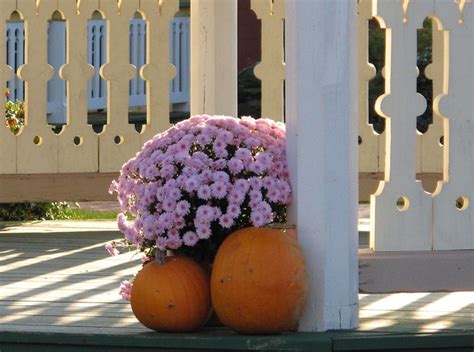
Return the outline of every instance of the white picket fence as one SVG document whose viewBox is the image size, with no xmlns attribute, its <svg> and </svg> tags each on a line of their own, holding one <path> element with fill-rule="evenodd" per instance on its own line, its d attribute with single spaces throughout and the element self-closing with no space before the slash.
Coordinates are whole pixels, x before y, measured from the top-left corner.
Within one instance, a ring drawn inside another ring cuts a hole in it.
<svg viewBox="0 0 474 352">
<path fill-rule="evenodd" d="M 54 76 L 48 83 L 48 123 L 53 124 L 65 124 L 66 108 L 66 82 L 59 77 L 59 70 L 66 62 L 66 26 L 65 21 L 50 21 L 48 29 L 48 62 L 54 69 Z M 189 103 L 189 17 L 175 17 L 171 23 L 169 32 L 170 46 L 170 61 L 176 68 L 176 76 L 170 83 L 170 102 L 174 104 Z M 106 49 L 107 45 L 107 26 L 105 20 L 88 20 L 88 61 L 95 69 L 94 75 L 88 84 L 88 110 L 106 110 L 107 104 L 107 83 L 99 74 L 99 70 L 107 61 Z M 7 62 L 16 72 L 19 66 L 24 64 L 24 51 L 25 41 L 24 26 L 22 22 L 9 22 L 7 26 L 6 36 L 7 50 Z M 141 19 L 132 19 L 130 23 L 130 63 L 136 67 L 138 71 L 146 64 L 146 21 Z M 146 82 L 138 75 L 130 81 L 129 96 L 129 107 L 146 107 Z M 24 84 L 15 74 L 7 83 L 10 93 L 10 100 L 24 100 Z"/>
</svg>

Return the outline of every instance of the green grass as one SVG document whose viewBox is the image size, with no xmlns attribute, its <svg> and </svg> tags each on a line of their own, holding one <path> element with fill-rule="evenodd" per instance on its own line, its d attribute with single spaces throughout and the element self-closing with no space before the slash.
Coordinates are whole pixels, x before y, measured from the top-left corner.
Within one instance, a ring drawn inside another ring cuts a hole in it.
<svg viewBox="0 0 474 352">
<path fill-rule="evenodd" d="M 97 211 L 81 209 L 71 209 L 71 219 L 69 220 L 114 220 L 117 218 L 118 212 L 112 211 Z"/>
</svg>

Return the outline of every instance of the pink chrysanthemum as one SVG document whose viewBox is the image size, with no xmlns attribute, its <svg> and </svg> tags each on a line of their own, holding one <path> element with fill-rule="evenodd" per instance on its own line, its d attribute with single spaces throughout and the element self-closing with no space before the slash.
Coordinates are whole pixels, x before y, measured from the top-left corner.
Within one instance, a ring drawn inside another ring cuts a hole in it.
<svg viewBox="0 0 474 352">
<path fill-rule="evenodd" d="M 214 241 L 214 235 L 225 236 L 237 228 L 248 226 L 262 226 L 273 221 L 285 221 L 285 208 L 291 197 L 285 148 L 285 129 L 283 124 L 266 119 L 257 120 L 247 117 L 236 119 L 231 117 L 202 115 L 193 117 L 174 126 L 145 143 L 141 151 L 133 158 L 123 165 L 118 179 L 111 184 L 110 191 L 116 192 L 122 212 L 117 219 L 119 228 L 126 238 L 148 254 L 156 249 L 178 251 L 198 246 L 205 241 Z"/>
<path fill-rule="evenodd" d="M 131 293 L 132 285 L 131 281 L 125 280 L 121 282 L 120 289 L 120 293 L 121 297 L 125 300 L 130 301 L 131 297 Z"/>
<path fill-rule="evenodd" d="M 198 236 L 195 232 L 189 231 L 183 235 L 183 241 L 186 246 L 193 246 L 199 241 L 199 237 Z"/>
</svg>

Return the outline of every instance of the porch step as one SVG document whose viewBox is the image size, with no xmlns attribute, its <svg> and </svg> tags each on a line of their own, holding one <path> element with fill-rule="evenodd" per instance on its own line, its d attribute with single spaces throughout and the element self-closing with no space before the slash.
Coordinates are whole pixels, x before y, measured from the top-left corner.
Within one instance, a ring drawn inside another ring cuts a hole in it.
<svg viewBox="0 0 474 352">
<path fill-rule="evenodd" d="M 289 333 L 271 336 L 258 336 L 238 335 L 224 328 L 201 329 L 198 333 L 172 334 L 150 332 L 138 334 L 110 335 L 57 333 L 7 332 L 0 333 L 0 347 L 2 352 L 21 352 L 66 351 L 70 352 L 95 351 L 105 352 L 126 351 L 194 351 L 213 350 L 242 351 L 246 350 L 297 351 L 414 351 L 419 350 L 430 351 L 471 352 L 474 346 L 472 333 L 447 333 L 423 334 L 352 332 L 348 331 L 336 332 L 308 333 Z"/>
</svg>

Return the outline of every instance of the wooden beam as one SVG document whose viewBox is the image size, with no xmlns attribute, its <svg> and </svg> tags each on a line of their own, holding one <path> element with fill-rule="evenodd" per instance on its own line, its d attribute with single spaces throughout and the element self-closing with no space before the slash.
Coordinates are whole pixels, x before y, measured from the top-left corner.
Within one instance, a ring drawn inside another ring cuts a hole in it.
<svg viewBox="0 0 474 352">
<path fill-rule="evenodd" d="M 74 173 L 70 174 L 41 174 L 19 175 L 0 175 L 0 202 L 4 203 L 25 202 L 62 201 L 95 201 L 116 200 L 115 196 L 108 194 L 108 189 L 112 180 L 118 177 L 118 173 Z"/>
<path fill-rule="evenodd" d="M 115 200 L 115 196 L 111 196 L 106 192 L 111 181 L 119 175 L 115 173 L 73 173 L 71 174 L 54 174 L 0 175 L 0 202 L 15 202 L 53 200 L 59 201 L 66 200 L 88 201 L 111 200 Z M 383 173 L 359 173 L 359 201 L 370 201 L 370 196 L 377 188 L 379 181 L 383 179 Z M 422 180 L 424 186 L 427 191 L 431 192 L 435 189 L 437 182 L 442 178 L 442 174 L 434 173 L 417 174 L 418 179 Z"/>
</svg>

